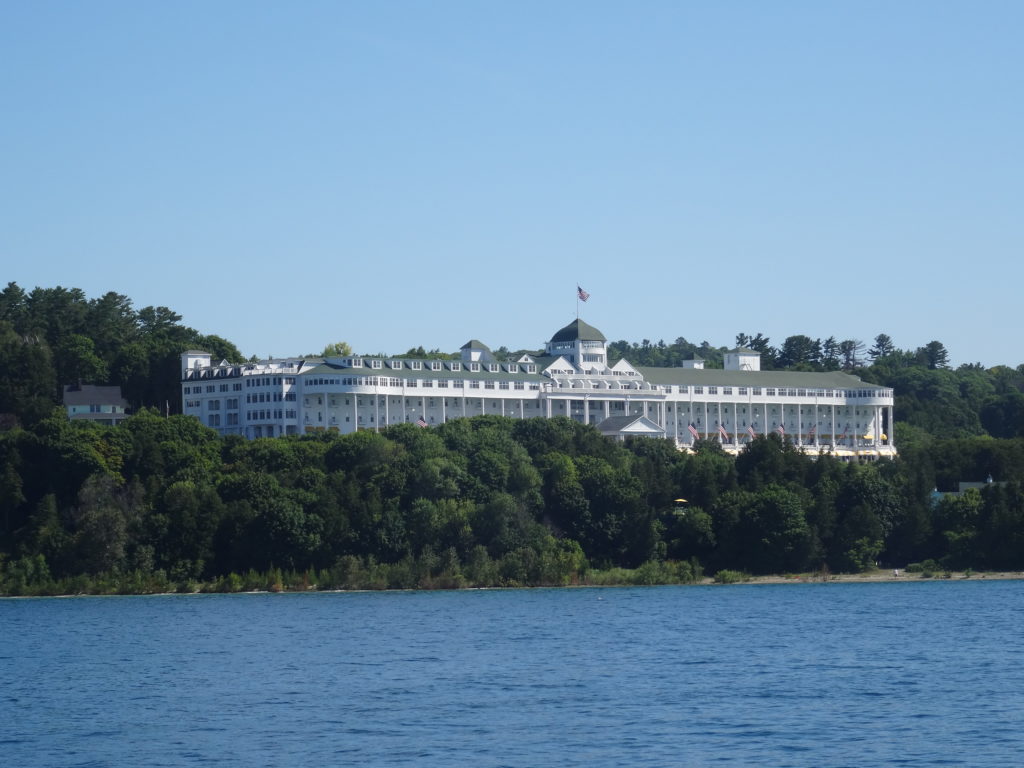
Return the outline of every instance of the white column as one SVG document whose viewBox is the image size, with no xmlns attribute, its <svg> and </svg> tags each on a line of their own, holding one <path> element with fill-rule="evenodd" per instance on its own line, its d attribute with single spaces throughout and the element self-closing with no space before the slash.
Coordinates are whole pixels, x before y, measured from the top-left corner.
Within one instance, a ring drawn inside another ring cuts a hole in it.
<svg viewBox="0 0 1024 768">
<path fill-rule="evenodd" d="M 679 442 L 679 401 L 678 399 L 673 403 L 674 411 L 674 438 L 677 443 Z"/>
</svg>

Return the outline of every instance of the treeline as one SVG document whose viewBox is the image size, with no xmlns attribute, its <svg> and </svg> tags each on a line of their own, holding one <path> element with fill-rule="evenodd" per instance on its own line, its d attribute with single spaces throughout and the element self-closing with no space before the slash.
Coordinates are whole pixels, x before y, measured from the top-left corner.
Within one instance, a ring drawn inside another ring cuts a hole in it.
<svg viewBox="0 0 1024 768">
<path fill-rule="evenodd" d="M 48 416 L 53 406 L 60 403 L 63 385 L 77 383 L 118 385 L 133 408 L 151 407 L 180 414 L 180 353 L 189 348 L 209 350 L 215 358 L 239 363 L 244 357 L 232 343 L 216 335 L 204 335 L 182 324 L 180 315 L 163 306 L 135 310 L 129 297 L 111 292 L 89 300 L 79 288 L 34 288 L 30 293 L 11 282 L 0 294 L 0 427 L 13 421 L 29 426 Z M 870 346 L 856 339 L 816 338 L 800 335 L 788 337 L 777 348 L 763 333 L 737 335 L 734 344 L 758 350 L 764 370 L 848 371 L 871 383 L 892 387 L 895 392 L 895 420 L 902 428 L 903 443 L 933 437 L 946 438 L 988 435 L 1001 438 L 1024 437 L 1024 367 L 964 365 L 952 371 L 944 345 L 936 340 L 914 350 L 900 350 L 887 334 L 879 334 Z M 680 336 L 672 344 L 618 341 L 608 344 L 612 363 L 623 357 L 640 366 L 678 366 L 695 355 L 705 358 L 707 368 L 721 367 L 725 347 L 714 347 L 706 341 L 695 345 Z M 325 346 L 324 354 L 346 354 L 352 351 L 345 341 Z M 458 357 L 419 347 L 406 352 L 412 356 Z M 499 358 L 520 356 L 501 346 L 494 351 Z"/>
<path fill-rule="evenodd" d="M 147 307 L 136 311 L 128 297 L 111 291 L 98 298 L 88 299 L 79 288 L 36 288 L 29 293 L 11 281 L 0 294 L 0 412 L 30 426 L 49 415 L 54 405 L 61 402 L 64 385 L 78 383 L 119 386 L 132 407 L 154 406 L 163 411 L 169 404 L 180 412 L 180 353 L 195 346 L 211 352 L 218 359 L 240 362 L 242 356 L 233 344 L 215 335 L 205 335 L 180 324 L 181 316 L 166 307 Z"/>
<path fill-rule="evenodd" d="M 827 456 L 813 460 L 775 436 L 757 438 L 735 459 L 713 442 L 700 443 L 694 455 L 677 451 L 669 441 L 640 439 L 621 445 L 570 419 L 511 420 L 494 417 L 455 420 L 429 430 L 401 424 L 382 431 L 253 440 L 219 436 L 193 419 L 144 411 L 117 428 L 67 421 L 59 411 L 28 429 L 0 432 L 0 590 L 8 594 L 215 589 L 335 587 L 394 588 L 687 581 L 721 571 L 764 573 L 862 570 L 879 562 L 894 568 L 932 559 L 947 568 L 1024 569 L 1024 489 L 1016 481 L 937 500 L 931 496 L 936 483 L 957 479 L 1018 478 L 1024 468 L 1024 441 L 977 438 L 915 445 L 898 461 L 851 465 Z"/>
</svg>

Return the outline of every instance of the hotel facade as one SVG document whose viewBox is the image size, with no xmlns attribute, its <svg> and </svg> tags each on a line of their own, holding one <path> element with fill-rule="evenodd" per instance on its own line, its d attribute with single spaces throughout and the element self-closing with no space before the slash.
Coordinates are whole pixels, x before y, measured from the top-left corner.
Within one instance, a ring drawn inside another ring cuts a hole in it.
<svg viewBox="0 0 1024 768">
<path fill-rule="evenodd" d="M 256 438 L 330 431 L 346 433 L 410 422 L 426 428 L 454 419 L 488 414 L 514 418 L 566 417 L 592 425 L 616 440 L 635 435 L 672 439 L 680 449 L 690 449 L 697 439 L 717 439 L 726 451 L 736 453 L 756 435 L 776 432 L 805 451 L 868 460 L 892 455 L 893 391 L 840 372 L 824 373 L 761 371 L 759 353 L 742 347 L 725 354 L 724 369 L 706 369 L 698 358 L 679 368 L 634 367 L 626 359 L 609 366 L 606 337 L 578 318 L 554 334 L 541 355 L 525 355 L 514 361 L 497 361 L 486 346 L 475 339 L 463 346 L 458 361 L 362 356 L 273 359 L 239 365 L 212 361 L 210 353 L 192 350 L 182 354 L 182 411 L 221 433 Z"/>
</svg>

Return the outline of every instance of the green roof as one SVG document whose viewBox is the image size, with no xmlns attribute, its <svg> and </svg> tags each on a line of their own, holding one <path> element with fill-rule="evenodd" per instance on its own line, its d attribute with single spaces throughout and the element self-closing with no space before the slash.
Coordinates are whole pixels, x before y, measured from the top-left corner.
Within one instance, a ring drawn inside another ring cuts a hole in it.
<svg viewBox="0 0 1024 768">
<path fill-rule="evenodd" d="M 696 386 L 723 386 L 772 387 L 830 389 L 888 389 L 874 384 L 866 383 L 856 376 L 840 372 L 753 371 L 730 371 L 718 369 L 659 368 L 635 366 L 646 382 L 659 385 Z"/>
<path fill-rule="evenodd" d="M 484 350 L 488 352 L 491 351 L 488 346 L 479 341 L 480 340 L 472 339 L 469 341 L 460 348 L 462 350 L 471 349 L 475 349 Z"/>
<path fill-rule="evenodd" d="M 409 369 L 407 360 L 403 359 L 403 366 L 398 369 L 392 369 L 386 365 L 381 368 L 373 368 L 367 365 L 360 367 L 342 367 L 329 364 L 322 364 L 301 373 L 300 377 L 337 376 L 367 377 L 374 376 L 388 378 L 423 380 L 493 380 L 548 381 L 547 377 L 541 375 L 539 366 L 536 373 L 529 373 L 525 370 L 526 364 L 518 364 L 519 370 L 515 372 L 504 370 L 508 363 L 498 363 L 500 371 L 492 372 L 487 370 L 488 363 L 480 363 L 481 371 L 470 371 L 467 363 L 462 363 L 462 370 L 454 371 L 445 366 L 440 370 L 430 370 L 428 361 L 415 360 L 424 364 L 421 370 Z"/>
<path fill-rule="evenodd" d="M 578 340 L 587 341 L 598 341 L 607 342 L 606 338 L 599 330 L 579 319 L 578 318 L 554 334 L 550 341 L 555 342 L 574 341 Z"/>
</svg>

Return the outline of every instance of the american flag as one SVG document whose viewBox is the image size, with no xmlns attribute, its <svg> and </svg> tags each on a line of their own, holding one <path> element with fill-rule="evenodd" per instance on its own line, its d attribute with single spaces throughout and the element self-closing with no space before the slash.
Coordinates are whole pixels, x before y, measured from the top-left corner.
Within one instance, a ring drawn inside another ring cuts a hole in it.
<svg viewBox="0 0 1024 768">
<path fill-rule="evenodd" d="M 695 427 L 692 423 L 687 426 L 690 432 L 694 439 L 699 439 L 699 433 Z"/>
<path fill-rule="evenodd" d="M 776 430 L 780 435 L 784 435 L 785 433 L 785 428 L 783 424 L 779 424 Z"/>
<path fill-rule="evenodd" d="M 751 425 L 747 427 L 747 431 L 751 438 L 756 438 L 757 434 L 752 425 Z"/>
<path fill-rule="evenodd" d="M 577 293 L 579 300 L 585 302 L 589 299 L 590 295 L 589 293 L 585 291 L 582 287 L 578 286 L 577 289 Z"/>
<path fill-rule="evenodd" d="M 422 427 L 427 427 L 428 425 L 427 421 L 422 417 L 424 416 L 420 416 L 415 423 L 417 426 Z"/>
<path fill-rule="evenodd" d="M 718 427 L 718 430 L 724 442 L 729 440 L 729 433 L 725 430 L 724 426 L 720 424 Z"/>
</svg>

